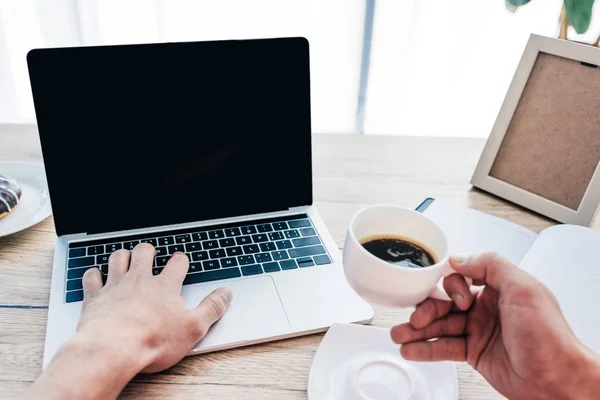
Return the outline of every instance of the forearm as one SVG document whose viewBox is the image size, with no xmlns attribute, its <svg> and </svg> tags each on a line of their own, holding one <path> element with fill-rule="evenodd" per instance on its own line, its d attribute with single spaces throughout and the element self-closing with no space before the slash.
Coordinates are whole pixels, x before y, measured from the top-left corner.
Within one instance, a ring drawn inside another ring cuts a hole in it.
<svg viewBox="0 0 600 400">
<path fill-rule="evenodd" d="M 136 359 L 132 352 L 126 351 L 118 351 L 112 348 L 103 348 L 93 341 L 79 335 L 75 335 L 59 350 L 47 369 L 40 376 L 26 394 L 25 399 L 63 399 L 67 398 L 88 399 L 115 399 L 131 379 L 144 367 L 143 360 Z"/>
<path fill-rule="evenodd" d="M 586 400 L 595 400 L 600 398 L 600 357 L 586 348 L 582 357 L 582 363 L 579 370 L 569 378 L 570 373 L 565 370 L 565 379 L 573 379 L 575 382 L 575 389 L 571 394 L 569 399 Z"/>
</svg>

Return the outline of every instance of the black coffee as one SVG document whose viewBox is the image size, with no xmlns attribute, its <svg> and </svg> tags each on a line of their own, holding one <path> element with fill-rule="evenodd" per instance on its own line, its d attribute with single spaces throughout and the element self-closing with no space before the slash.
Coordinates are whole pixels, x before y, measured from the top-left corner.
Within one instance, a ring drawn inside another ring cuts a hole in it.
<svg viewBox="0 0 600 400">
<path fill-rule="evenodd" d="M 383 260 L 396 265 L 413 268 L 420 268 L 434 265 L 436 261 L 434 254 L 423 246 L 416 243 L 405 238 L 401 237 L 386 236 L 386 237 L 367 238 L 361 241 L 362 246 L 373 255 Z"/>
</svg>

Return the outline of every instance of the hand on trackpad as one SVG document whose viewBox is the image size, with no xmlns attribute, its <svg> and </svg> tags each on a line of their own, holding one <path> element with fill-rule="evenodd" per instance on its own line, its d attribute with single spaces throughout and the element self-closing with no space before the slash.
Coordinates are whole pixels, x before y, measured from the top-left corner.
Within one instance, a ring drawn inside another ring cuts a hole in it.
<svg viewBox="0 0 600 400">
<path fill-rule="evenodd" d="M 217 288 L 226 287 L 232 291 L 233 299 L 229 308 L 221 320 L 214 324 L 205 337 L 195 346 L 194 351 L 200 351 L 214 347 L 225 347 L 229 344 L 269 337 L 283 334 L 291 328 L 274 283 L 270 276 L 262 276 L 248 279 L 232 281 L 223 281 L 208 285 L 202 285 L 184 286 L 182 292 L 188 309 L 195 307 L 204 297 Z"/>
</svg>

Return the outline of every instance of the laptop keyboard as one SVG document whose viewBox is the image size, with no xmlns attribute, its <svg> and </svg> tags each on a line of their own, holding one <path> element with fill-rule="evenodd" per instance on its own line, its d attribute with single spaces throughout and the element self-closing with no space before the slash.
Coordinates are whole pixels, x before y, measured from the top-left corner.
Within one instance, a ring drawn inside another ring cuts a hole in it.
<svg viewBox="0 0 600 400">
<path fill-rule="evenodd" d="M 150 243 L 157 249 L 153 267 L 153 275 L 159 275 L 174 252 L 184 252 L 190 260 L 189 269 L 183 284 L 192 284 L 295 269 L 330 264 L 331 260 L 326 251 L 309 218 L 304 215 L 263 220 L 183 230 L 72 243 L 69 244 L 66 283 L 66 303 L 83 300 L 82 276 L 89 268 L 99 268 L 105 280 L 108 272 L 108 260 L 111 253 L 122 248 L 132 250 L 138 243 Z"/>
</svg>

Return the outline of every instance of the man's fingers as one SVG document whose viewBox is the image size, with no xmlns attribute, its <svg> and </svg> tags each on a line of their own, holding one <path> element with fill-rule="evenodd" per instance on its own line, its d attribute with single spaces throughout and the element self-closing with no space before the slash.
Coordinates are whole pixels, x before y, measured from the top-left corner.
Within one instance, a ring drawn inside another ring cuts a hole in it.
<svg viewBox="0 0 600 400">
<path fill-rule="evenodd" d="M 410 323 L 414 329 L 422 329 L 431 324 L 435 320 L 445 316 L 452 310 L 454 303 L 452 302 L 428 298 L 418 305 L 410 318 Z"/>
<path fill-rule="evenodd" d="M 474 279 L 474 281 L 483 281 L 488 286 L 500 291 L 512 282 L 519 281 L 525 274 L 523 271 L 496 253 L 484 253 L 479 255 L 466 257 L 458 256 L 454 256 L 450 258 L 450 264 L 457 272 L 464 276 Z"/>
<path fill-rule="evenodd" d="M 443 284 L 445 290 L 452 299 L 456 305 L 460 310 L 465 311 L 469 309 L 473 301 L 474 297 L 471 293 L 470 288 L 467 284 L 463 276 L 459 274 L 452 274 L 444 279 Z"/>
<path fill-rule="evenodd" d="M 168 283 L 176 285 L 180 288 L 184 280 L 189 268 L 189 261 L 188 256 L 181 252 L 175 252 L 171 257 L 167 263 L 163 271 L 161 272 L 160 277 Z"/>
<path fill-rule="evenodd" d="M 428 362 L 437 361 L 466 361 L 466 339 L 459 337 L 444 337 L 433 341 L 421 341 L 409 343 L 402 345 L 400 349 L 402 357 L 408 360 Z"/>
<path fill-rule="evenodd" d="M 152 272 L 152 267 L 154 263 L 154 258 L 156 254 L 155 248 L 149 243 L 140 243 L 134 247 L 134 248 L 131 252 L 130 270 L 138 274 L 143 274 L 150 275 Z"/>
<path fill-rule="evenodd" d="M 96 295 L 100 289 L 102 289 L 103 285 L 101 271 L 97 268 L 92 268 L 87 270 L 84 274 L 82 279 L 84 295 L 84 298 L 90 298 Z"/>
<path fill-rule="evenodd" d="M 195 341 L 202 339 L 206 334 L 211 326 L 222 317 L 232 300 L 232 292 L 227 288 L 218 288 L 201 301 L 197 307 L 188 311 L 188 316 L 190 319 L 190 324 Z"/>
<path fill-rule="evenodd" d="M 117 280 L 128 271 L 129 267 L 130 259 L 130 250 L 121 249 L 112 253 L 109 258 L 107 283 Z"/>
<path fill-rule="evenodd" d="M 445 317 L 434 321 L 434 322 L 422 329 L 416 329 L 408 323 L 396 326 L 391 329 L 391 337 L 395 344 L 401 344 L 437 338 L 444 336 L 459 336 L 465 334 L 467 315 L 463 313 L 451 313 Z"/>
</svg>

